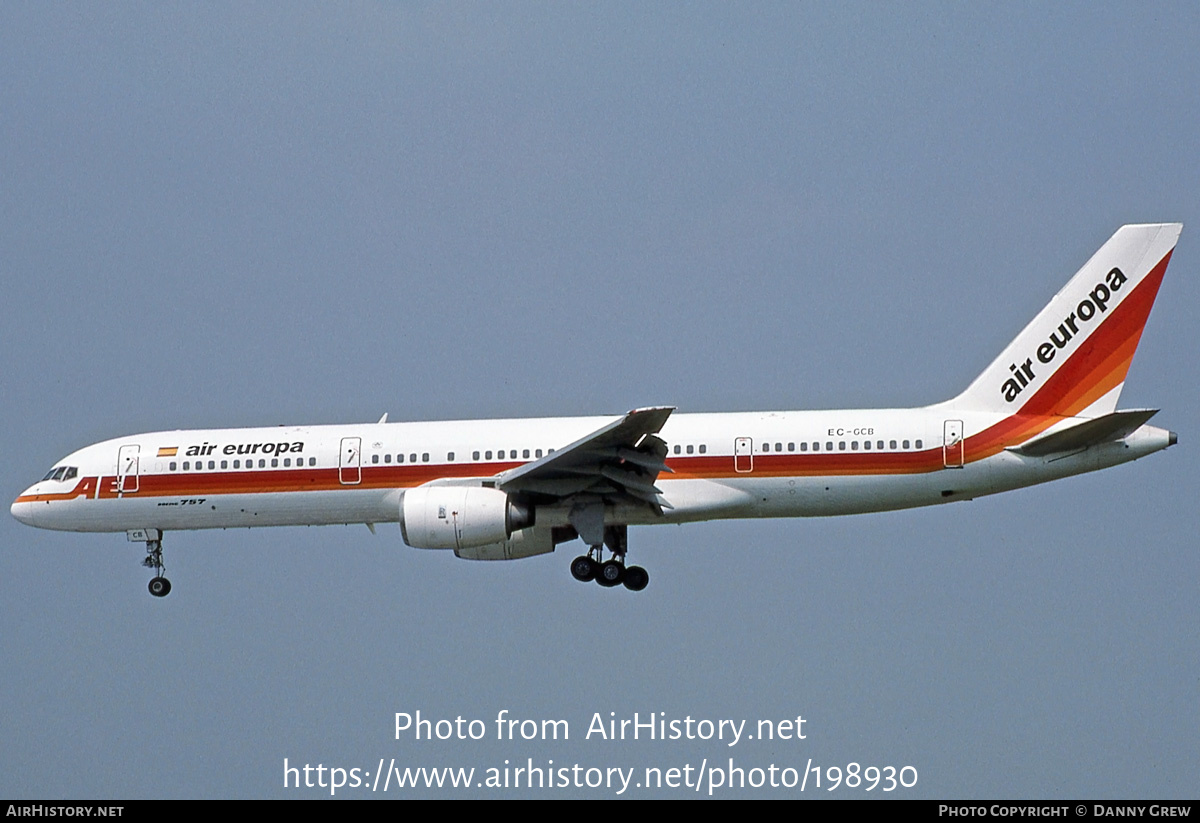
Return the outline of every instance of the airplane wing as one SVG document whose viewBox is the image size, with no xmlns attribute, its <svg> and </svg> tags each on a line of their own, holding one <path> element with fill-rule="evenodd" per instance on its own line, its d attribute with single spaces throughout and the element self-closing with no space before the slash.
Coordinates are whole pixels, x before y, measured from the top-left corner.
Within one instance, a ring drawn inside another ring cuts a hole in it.
<svg viewBox="0 0 1200 823">
<path fill-rule="evenodd" d="M 671 507 L 654 484 L 660 472 L 672 472 L 665 465 L 667 446 L 657 435 L 675 407 L 652 407 L 632 410 L 622 417 L 579 440 L 544 457 L 497 475 L 496 488 L 509 493 L 519 492 L 563 498 L 575 495 L 595 495 L 608 499 L 631 499 L 648 504 L 661 514 L 663 509 Z"/>
</svg>

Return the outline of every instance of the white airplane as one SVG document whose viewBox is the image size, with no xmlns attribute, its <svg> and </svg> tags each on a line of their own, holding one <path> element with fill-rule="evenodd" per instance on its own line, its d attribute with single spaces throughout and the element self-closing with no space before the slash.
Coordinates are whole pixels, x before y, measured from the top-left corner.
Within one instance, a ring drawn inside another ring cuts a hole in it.
<svg viewBox="0 0 1200 823">
<path fill-rule="evenodd" d="M 671 406 L 634 409 L 623 416 L 396 423 L 369 424 L 156 432 L 108 440 L 69 454 L 11 504 L 14 518 L 40 528 L 88 532 L 126 532 L 130 541 L 146 543 L 151 593 L 162 598 L 172 587 L 163 575 L 162 534 L 168 530 L 366 523 L 399 522 L 404 542 L 418 549 L 451 549 L 458 557 L 480 560 L 516 559 L 552 552 L 557 544 L 580 538 L 590 548 L 570 564 L 574 578 L 641 591 L 650 579 L 643 567 L 626 565 L 627 526 L 732 518 L 846 515 L 945 503 L 1006 491 L 1131 461 L 1176 443 L 1176 434 L 1147 424 L 1156 409 L 1116 410 L 1123 383 L 1182 226 L 1155 223 L 1121 227 L 980 376 L 952 400 L 915 409 L 676 414 Z"/>
</svg>

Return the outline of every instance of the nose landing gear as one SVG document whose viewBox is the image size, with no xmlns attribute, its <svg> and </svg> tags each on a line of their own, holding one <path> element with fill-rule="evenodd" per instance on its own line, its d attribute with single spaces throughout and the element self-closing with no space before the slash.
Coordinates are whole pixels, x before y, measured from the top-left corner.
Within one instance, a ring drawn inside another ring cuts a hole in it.
<svg viewBox="0 0 1200 823">
<path fill-rule="evenodd" d="M 157 529 L 136 529 L 127 532 L 127 538 L 132 542 L 145 542 L 147 553 L 141 564 L 145 567 L 155 569 L 155 577 L 149 582 L 148 587 L 150 594 L 156 597 L 164 597 L 171 592 L 171 583 L 163 574 L 165 567 L 163 560 L 162 539 L 162 531 Z"/>
</svg>

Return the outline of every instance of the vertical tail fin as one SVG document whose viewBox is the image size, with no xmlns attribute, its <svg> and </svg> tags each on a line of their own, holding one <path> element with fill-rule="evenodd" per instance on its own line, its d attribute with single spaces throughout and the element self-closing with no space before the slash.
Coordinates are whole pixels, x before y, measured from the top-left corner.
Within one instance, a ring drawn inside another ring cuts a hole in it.
<svg viewBox="0 0 1200 823">
<path fill-rule="evenodd" d="M 1171 255 L 1182 229 L 1182 223 L 1125 225 L 1110 238 L 1001 354 L 963 393 L 947 404 L 956 407 L 1034 415 L 1097 416 L 1114 412 L 1130 364 Z"/>
</svg>

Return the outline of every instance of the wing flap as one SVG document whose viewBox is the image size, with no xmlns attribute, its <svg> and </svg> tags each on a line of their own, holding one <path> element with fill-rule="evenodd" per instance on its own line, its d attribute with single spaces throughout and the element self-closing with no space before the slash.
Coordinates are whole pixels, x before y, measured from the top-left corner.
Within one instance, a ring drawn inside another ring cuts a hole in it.
<svg viewBox="0 0 1200 823">
<path fill-rule="evenodd" d="M 670 507 L 654 484 L 660 472 L 665 471 L 666 443 L 657 435 L 675 407 L 650 407 L 631 411 L 622 417 L 565 447 L 537 460 L 497 475 L 496 487 L 505 492 L 539 494 L 563 498 L 582 493 L 597 494 L 612 498 L 624 498 L 649 504 L 661 513 L 661 509 Z"/>
</svg>

